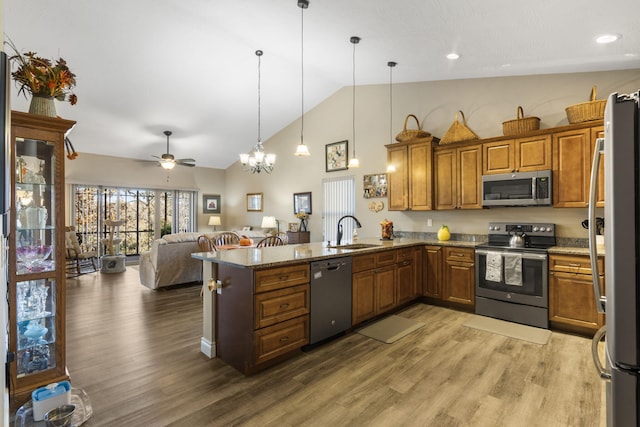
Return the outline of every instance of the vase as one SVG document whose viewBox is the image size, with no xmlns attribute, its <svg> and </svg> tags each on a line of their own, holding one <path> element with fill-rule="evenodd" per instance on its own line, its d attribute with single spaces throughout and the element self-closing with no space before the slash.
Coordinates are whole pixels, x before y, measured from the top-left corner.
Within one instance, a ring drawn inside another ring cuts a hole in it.
<svg viewBox="0 0 640 427">
<path fill-rule="evenodd" d="M 38 95 L 33 95 L 30 103 L 29 112 L 30 114 L 34 114 L 41 115 L 49 117 L 57 117 L 54 101 L 53 97 Z"/>
</svg>

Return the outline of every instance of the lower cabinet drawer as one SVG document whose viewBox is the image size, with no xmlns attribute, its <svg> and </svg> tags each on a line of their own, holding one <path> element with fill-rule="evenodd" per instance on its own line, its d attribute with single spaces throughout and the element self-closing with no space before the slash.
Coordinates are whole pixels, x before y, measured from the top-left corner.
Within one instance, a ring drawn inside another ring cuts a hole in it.
<svg viewBox="0 0 640 427">
<path fill-rule="evenodd" d="M 303 346 L 309 343 L 309 316 L 306 315 L 258 330 L 254 332 L 254 347 L 255 363 L 259 364 L 298 349 Z"/>
<path fill-rule="evenodd" d="M 284 289 L 255 295 L 255 303 L 254 307 L 255 311 L 254 316 L 255 321 L 254 328 L 258 329 L 300 316 L 309 313 L 310 303 L 309 284 Z"/>
</svg>

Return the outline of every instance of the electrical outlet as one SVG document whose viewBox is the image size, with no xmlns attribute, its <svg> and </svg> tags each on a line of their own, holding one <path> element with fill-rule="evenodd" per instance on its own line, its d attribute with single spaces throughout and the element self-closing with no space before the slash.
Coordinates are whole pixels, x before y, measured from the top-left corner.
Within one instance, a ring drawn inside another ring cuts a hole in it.
<svg viewBox="0 0 640 427">
<path fill-rule="evenodd" d="M 427 225 L 428 227 L 432 227 L 433 226 L 433 222 L 431 218 L 427 219 Z"/>
</svg>

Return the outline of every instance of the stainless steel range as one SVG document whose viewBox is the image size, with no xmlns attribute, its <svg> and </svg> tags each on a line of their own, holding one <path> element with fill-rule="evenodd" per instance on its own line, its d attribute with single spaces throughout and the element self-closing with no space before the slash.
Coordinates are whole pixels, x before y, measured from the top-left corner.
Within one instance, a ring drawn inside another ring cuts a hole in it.
<svg viewBox="0 0 640 427">
<path fill-rule="evenodd" d="M 476 279 L 476 314 L 487 316 L 548 329 L 548 248 L 556 245 L 555 224 L 541 223 L 513 223 L 491 222 L 488 228 L 488 243 L 476 246 L 475 257 Z"/>
</svg>

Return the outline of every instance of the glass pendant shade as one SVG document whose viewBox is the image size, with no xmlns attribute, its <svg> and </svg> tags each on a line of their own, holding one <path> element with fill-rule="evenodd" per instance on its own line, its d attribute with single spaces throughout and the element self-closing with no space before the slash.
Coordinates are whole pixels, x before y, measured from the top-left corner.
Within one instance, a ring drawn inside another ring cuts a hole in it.
<svg viewBox="0 0 640 427">
<path fill-rule="evenodd" d="M 308 147 L 303 143 L 300 143 L 297 147 L 296 151 L 294 154 L 297 156 L 309 156 L 310 154 Z"/>
</svg>

